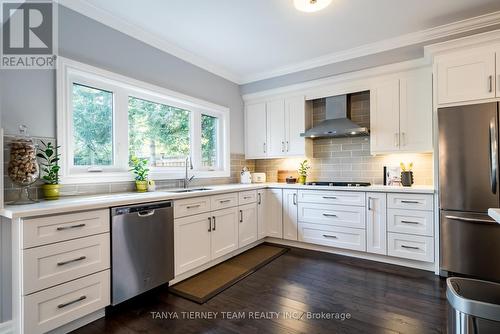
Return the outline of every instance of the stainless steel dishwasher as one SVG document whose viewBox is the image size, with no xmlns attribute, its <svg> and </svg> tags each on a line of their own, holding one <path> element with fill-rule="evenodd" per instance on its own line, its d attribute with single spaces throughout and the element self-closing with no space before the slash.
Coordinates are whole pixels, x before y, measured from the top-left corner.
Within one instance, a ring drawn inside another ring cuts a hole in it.
<svg viewBox="0 0 500 334">
<path fill-rule="evenodd" d="M 174 277 L 174 250 L 173 209 L 172 202 L 156 202 L 152 203 L 111 208 L 112 223 L 111 228 L 112 298 L 111 305 L 116 305 L 135 296 L 166 283 Z"/>
</svg>

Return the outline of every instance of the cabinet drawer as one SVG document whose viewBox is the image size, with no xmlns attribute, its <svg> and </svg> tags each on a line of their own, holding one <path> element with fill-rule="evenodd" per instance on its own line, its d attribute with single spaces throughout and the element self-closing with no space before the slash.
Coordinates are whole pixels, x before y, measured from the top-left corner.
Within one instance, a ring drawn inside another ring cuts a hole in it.
<svg viewBox="0 0 500 334">
<path fill-rule="evenodd" d="M 68 214 L 49 216 L 39 218 L 27 219 L 23 220 L 23 248 L 28 248 L 87 236 L 102 233 L 109 232 L 110 227 L 109 220 L 110 213 L 108 209 L 91 211 Z"/>
<path fill-rule="evenodd" d="M 24 281 L 23 290 L 23 296 L 58 284 L 59 284 L 100 271 L 110 268 L 110 234 L 106 233 L 98 235 L 24 250 L 22 254 Z"/>
<path fill-rule="evenodd" d="M 27 296 L 23 297 L 24 317 L 24 332 L 34 334 L 45 333 L 103 308 L 110 304 L 110 271 L 106 270 L 93 275 L 76 280 Z"/>
<path fill-rule="evenodd" d="M 200 197 L 196 198 L 192 198 L 174 201 L 174 218 L 176 218 L 198 214 L 210 211 L 211 209 L 211 201 L 210 197 Z"/>
<path fill-rule="evenodd" d="M 393 233 L 388 233 L 388 255 L 391 256 L 421 261 L 432 262 L 434 261 L 434 238 L 430 237 Z"/>
<path fill-rule="evenodd" d="M 229 194 L 224 194 L 213 196 L 211 196 L 211 210 L 213 211 L 226 208 L 238 206 L 238 194 L 236 193 L 227 193 Z"/>
<path fill-rule="evenodd" d="M 365 222 L 366 212 L 364 207 L 337 205 L 316 204 L 308 203 L 299 203 L 298 210 L 299 210 L 298 219 L 301 222 L 339 226 L 358 228 L 365 229 Z"/>
<path fill-rule="evenodd" d="M 433 195 L 429 194 L 407 194 L 397 193 L 395 194 L 388 194 L 387 199 L 388 204 L 388 208 L 399 209 L 422 210 L 433 211 Z"/>
<path fill-rule="evenodd" d="M 364 230 L 358 229 L 311 224 L 299 223 L 299 241 L 322 245 L 354 250 L 361 251 L 366 251 L 366 235 Z"/>
<path fill-rule="evenodd" d="M 303 191 L 299 191 L 299 203 L 312 203 L 335 204 L 344 205 L 361 206 L 365 206 L 365 192 L 332 191 L 303 190 L 301 190 Z"/>
<path fill-rule="evenodd" d="M 256 189 L 251 191 L 239 192 L 239 205 L 243 205 L 253 203 L 257 201 L 257 193 Z"/>
<path fill-rule="evenodd" d="M 391 232 L 412 234 L 428 236 L 434 236 L 433 211 L 408 210 L 394 209 L 389 209 L 387 213 L 388 217 L 388 231 Z"/>
</svg>

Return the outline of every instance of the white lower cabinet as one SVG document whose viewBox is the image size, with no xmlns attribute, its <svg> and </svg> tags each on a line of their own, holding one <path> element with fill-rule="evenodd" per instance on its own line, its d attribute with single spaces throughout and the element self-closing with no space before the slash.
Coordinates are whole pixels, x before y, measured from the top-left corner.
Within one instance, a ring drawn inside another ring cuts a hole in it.
<svg viewBox="0 0 500 334">
<path fill-rule="evenodd" d="M 387 244 L 386 240 L 387 226 L 386 222 L 387 210 L 386 206 L 387 202 L 386 193 L 367 193 L 366 200 L 367 200 L 366 207 L 366 229 L 367 241 L 366 248 L 367 252 L 372 253 L 386 255 L 387 253 Z"/>
<path fill-rule="evenodd" d="M 299 222 L 299 241 L 322 245 L 335 247 L 359 251 L 366 251 L 366 233 L 364 229 L 348 228 L 344 227 L 321 225 L 305 223 Z"/>
<path fill-rule="evenodd" d="M 298 194 L 297 190 L 285 189 L 283 192 L 283 238 L 287 240 L 298 240 L 298 205 L 297 200 Z"/>
<path fill-rule="evenodd" d="M 34 334 L 45 333 L 94 312 L 104 308 L 110 304 L 110 270 L 106 270 L 101 272 L 75 280 L 23 297 L 22 301 L 24 317 L 24 333 Z"/>
<path fill-rule="evenodd" d="M 253 203 L 245 205 L 239 207 L 239 215 L 240 213 L 239 222 L 239 247 L 243 247 L 257 240 L 258 229 L 257 226 L 257 203 Z"/>
<path fill-rule="evenodd" d="M 211 247 L 211 260 L 227 254 L 237 249 L 238 247 L 238 207 L 227 209 L 219 210 L 212 213 Z"/>
<path fill-rule="evenodd" d="M 277 238 L 283 238 L 283 193 L 282 189 L 266 189 L 266 219 L 265 223 L 267 232 L 267 236 Z"/>
<path fill-rule="evenodd" d="M 267 197 L 268 190 L 264 189 L 257 190 L 257 231 L 259 240 L 265 238 L 267 235 L 266 225 L 267 215 L 267 209 L 268 195 Z"/>
<path fill-rule="evenodd" d="M 388 233 L 388 255 L 398 257 L 421 261 L 430 262 L 434 262 L 434 238 L 407 234 L 393 233 Z"/>
<path fill-rule="evenodd" d="M 174 223 L 174 237 L 175 259 L 175 274 L 178 275 L 204 264 L 210 261 L 211 255 L 211 212 L 202 214 L 176 219 Z"/>
<path fill-rule="evenodd" d="M 365 228 L 365 207 L 341 205 L 318 204 L 310 203 L 303 203 L 299 202 L 299 221 L 304 222 L 337 226 L 341 226 L 353 228 Z"/>
</svg>

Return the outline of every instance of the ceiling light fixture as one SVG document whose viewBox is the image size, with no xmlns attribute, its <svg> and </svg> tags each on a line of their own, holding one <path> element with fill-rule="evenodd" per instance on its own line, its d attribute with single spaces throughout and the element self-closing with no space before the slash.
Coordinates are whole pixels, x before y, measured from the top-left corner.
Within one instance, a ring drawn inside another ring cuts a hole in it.
<svg viewBox="0 0 500 334">
<path fill-rule="evenodd" d="M 305 12 L 314 12 L 319 11 L 326 8 L 327 7 L 331 4 L 332 0 L 294 0 L 294 5 L 297 10 Z"/>
</svg>

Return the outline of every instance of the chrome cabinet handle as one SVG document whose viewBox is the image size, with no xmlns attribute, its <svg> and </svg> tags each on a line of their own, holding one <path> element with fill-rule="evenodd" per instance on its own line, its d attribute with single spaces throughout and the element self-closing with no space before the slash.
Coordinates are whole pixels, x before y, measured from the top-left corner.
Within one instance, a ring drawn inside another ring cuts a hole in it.
<svg viewBox="0 0 500 334">
<path fill-rule="evenodd" d="M 243 211 L 242 210 L 238 210 L 240 211 L 240 223 L 244 222 L 243 221 Z"/>
<path fill-rule="evenodd" d="M 497 172 L 498 158 L 497 153 L 498 147 L 496 129 L 496 120 L 495 118 L 490 121 L 489 130 L 489 140 L 490 148 L 489 146 L 490 169 L 490 184 L 492 193 L 496 195 L 497 189 Z"/>
<path fill-rule="evenodd" d="M 492 93 L 493 91 L 493 76 L 491 75 L 490 74 L 488 78 L 489 84 L 489 92 Z"/>
<path fill-rule="evenodd" d="M 79 299 L 72 300 L 72 301 L 61 304 L 60 303 L 57 307 L 60 309 L 64 308 L 78 302 L 85 300 L 87 298 L 85 295 L 78 298 Z"/>
<path fill-rule="evenodd" d="M 283 140 L 281 143 L 281 152 L 284 152 L 285 150 L 285 143 Z"/>
<path fill-rule="evenodd" d="M 81 257 L 70 260 L 65 261 L 61 262 L 58 262 L 57 264 L 58 266 L 62 266 L 72 263 L 84 260 L 86 259 L 86 256 L 81 256 Z"/>
<path fill-rule="evenodd" d="M 208 232 L 212 232 L 212 217 L 208 217 L 209 225 L 209 227 Z"/>
<path fill-rule="evenodd" d="M 258 205 L 261 205 L 261 193 L 258 193 Z"/>
<path fill-rule="evenodd" d="M 338 237 L 334 235 L 329 235 L 323 234 L 323 237 L 327 238 L 338 239 Z"/>
<path fill-rule="evenodd" d="M 231 202 L 231 200 L 227 199 L 229 200 L 220 200 L 221 205 L 222 204 Z"/>
<path fill-rule="evenodd" d="M 61 231 L 71 229 L 84 227 L 87 225 L 83 223 L 82 224 L 72 225 L 71 226 L 57 227 L 56 231 Z"/>
<path fill-rule="evenodd" d="M 290 142 L 286 141 L 286 151 L 289 152 L 289 143 Z"/>
<path fill-rule="evenodd" d="M 202 205 L 199 204 L 197 205 L 193 205 L 185 207 L 188 209 L 198 208 Z"/>
<path fill-rule="evenodd" d="M 395 141 L 394 142 L 395 147 L 398 147 L 399 145 L 399 133 L 395 133 L 394 136 Z"/>
<path fill-rule="evenodd" d="M 293 196 L 293 205 L 295 205 L 296 207 L 297 203 L 297 193 L 294 193 Z"/>
<path fill-rule="evenodd" d="M 467 222 L 478 223 L 483 223 L 496 224 L 498 223 L 494 220 L 485 219 L 477 218 L 472 218 L 462 217 L 450 215 L 446 215 L 445 218 L 455 220 Z"/>
<path fill-rule="evenodd" d="M 251 196 L 244 196 L 243 199 L 247 200 L 245 199 L 250 199 L 253 197 Z"/>
<path fill-rule="evenodd" d="M 421 223 L 412 221 L 401 220 L 400 222 L 404 224 L 411 224 L 418 225 Z"/>
<path fill-rule="evenodd" d="M 371 201 L 372 203 L 372 199 L 370 196 L 368 199 L 368 210 L 371 211 L 372 210 Z"/>
<path fill-rule="evenodd" d="M 418 250 L 421 248 L 413 246 L 401 245 L 402 248 L 411 249 Z"/>
<path fill-rule="evenodd" d="M 150 210 L 148 211 L 144 211 L 138 212 L 138 216 L 141 217 L 148 217 L 154 215 L 155 211 L 156 210 Z"/>
<path fill-rule="evenodd" d="M 324 196 L 321 198 L 326 199 L 337 199 L 337 197 L 333 196 Z"/>
<path fill-rule="evenodd" d="M 216 217 L 214 216 L 212 217 L 213 221 L 213 226 L 212 231 L 216 231 Z"/>
<path fill-rule="evenodd" d="M 420 204 L 420 202 L 416 201 L 402 200 L 401 203 L 410 204 Z"/>
<path fill-rule="evenodd" d="M 263 146 L 263 153 L 267 153 L 267 145 L 264 141 Z"/>
<path fill-rule="evenodd" d="M 323 213 L 323 216 L 328 217 L 339 217 L 337 215 L 333 214 L 331 214 Z"/>
</svg>

